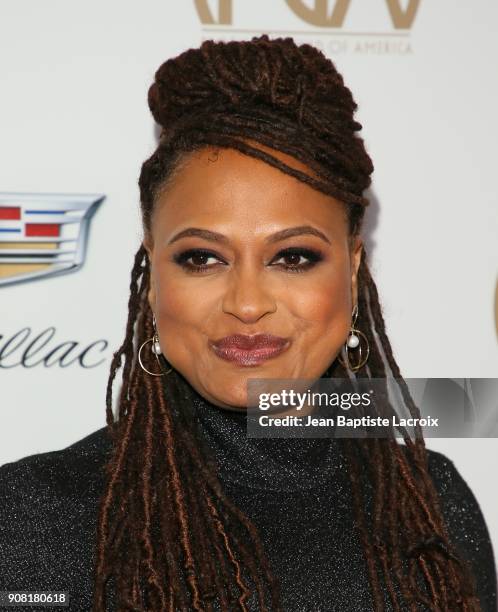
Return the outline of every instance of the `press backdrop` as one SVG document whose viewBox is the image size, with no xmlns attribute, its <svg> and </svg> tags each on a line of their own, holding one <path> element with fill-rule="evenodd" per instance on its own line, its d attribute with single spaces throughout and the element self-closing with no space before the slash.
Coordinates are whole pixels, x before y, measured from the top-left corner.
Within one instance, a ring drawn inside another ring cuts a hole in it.
<svg viewBox="0 0 498 612">
<path fill-rule="evenodd" d="M 456 1 L 356 0 L 331 2 L 304 0 L 148 0 L 141 2 L 126 0 L 1 0 L 0 13 L 0 198 L 26 202 L 48 194 L 105 196 L 90 221 L 85 262 L 73 273 L 0 286 L 0 464 L 31 454 L 65 447 L 105 424 L 104 393 L 110 358 L 123 337 L 131 263 L 140 239 L 137 181 L 140 165 L 155 147 L 154 125 L 145 100 L 155 69 L 166 59 L 209 38 L 236 39 L 261 34 L 291 36 L 321 47 L 336 63 L 360 106 L 357 114 L 375 169 L 366 239 L 383 304 L 389 334 L 403 374 L 408 377 L 496 377 L 498 370 L 496 303 L 498 214 L 496 204 L 498 87 L 496 82 L 498 5 L 491 0 Z M 491 478 L 498 458 L 497 439 L 430 439 L 426 444 L 447 454 L 455 463 L 480 502 L 497 550 L 498 544 L 497 489 Z M 0 247 L 0 280 L 12 274 Z M 2 219 L 0 227 L 23 225 L 21 219 Z M 58 216 L 45 218 L 56 224 Z"/>
</svg>

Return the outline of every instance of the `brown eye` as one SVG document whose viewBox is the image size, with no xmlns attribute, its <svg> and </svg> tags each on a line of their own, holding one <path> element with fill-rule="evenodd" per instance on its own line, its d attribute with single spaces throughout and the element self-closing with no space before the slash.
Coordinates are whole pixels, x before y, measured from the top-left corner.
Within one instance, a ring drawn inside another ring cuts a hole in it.
<svg viewBox="0 0 498 612">
<path fill-rule="evenodd" d="M 292 272 L 301 272 L 313 267 L 323 259 L 322 253 L 310 249 L 298 248 L 295 247 L 280 251 L 274 259 L 272 264 L 282 268 L 287 271 Z"/>
<path fill-rule="evenodd" d="M 193 265 L 198 266 L 202 266 L 206 264 L 210 256 L 204 253 L 197 253 L 192 255 L 191 255 L 190 259 Z"/>
<path fill-rule="evenodd" d="M 203 249 L 189 249 L 173 256 L 173 260 L 187 271 L 192 272 L 201 272 L 213 269 L 213 268 L 219 264 L 223 265 L 225 262 L 218 256 L 214 253 Z M 208 263 L 211 259 L 213 263 Z"/>
<path fill-rule="evenodd" d="M 287 265 L 294 266 L 299 264 L 301 259 L 302 255 L 295 253 L 290 253 L 283 255 L 282 259 L 284 259 Z"/>
</svg>

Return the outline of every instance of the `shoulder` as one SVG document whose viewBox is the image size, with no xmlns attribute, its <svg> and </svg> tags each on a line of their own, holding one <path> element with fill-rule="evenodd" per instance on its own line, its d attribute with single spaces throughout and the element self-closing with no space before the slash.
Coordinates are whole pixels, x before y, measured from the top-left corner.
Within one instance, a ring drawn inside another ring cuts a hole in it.
<svg viewBox="0 0 498 612">
<path fill-rule="evenodd" d="M 451 459 L 444 454 L 435 450 L 427 449 L 429 471 L 439 495 L 442 507 L 448 520 L 455 522 L 465 517 L 467 523 L 470 522 L 479 530 L 481 535 L 489 541 L 489 535 L 486 523 L 480 506 L 470 486 Z"/>
<path fill-rule="evenodd" d="M 497 581 L 493 547 L 487 525 L 481 508 L 472 490 L 457 468 L 454 462 L 443 453 L 427 448 L 428 468 L 438 494 L 441 508 L 448 530 L 450 539 L 465 559 L 470 563 L 476 577 L 479 594 L 484 612 L 497 612 Z"/>
<path fill-rule="evenodd" d="M 37 584 L 59 584 L 62 590 L 67 581 L 68 570 L 73 569 L 73 575 L 84 572 L 89 560 L 91 538 L 94 532 L 97 513 L 97 506 L 104 480 L 104 468 L 112 444 L 105 427 L 62 449 L 28 456 L 0 467 L 0 577 L 0 586 L 19 589 L 30 588 Z"/>
<path fill-rule="evenodd" d="M 95 431 L 67 447 L 57 450 L 27 456 L 15 461 L 0 466 L 0 495 L 5 501 L 5 495 L 14 498 L 29 493 L 33 487 L 45 492 L 65 496 L 81 494 L 83 489 L 88 485 L 92 485 L 101 475 L 106 459 L 111 448 L 111 442 L 107 432 L 107 427 Z"/>
<path fill-rule="evenodd" d="M 479 511 L 481 518 L 482 515 L 480 507 L 470 487 L 457 468 L 455 464 L 451 459 L 441 452 L 426 448 L 428 467 L 429 473 L 433 481 L 442 503 L 450 514 L 450 511 L 456 512 L 464 508 L 472 508 L 473 512 Z M 408 459 L 409 456 L 405 445 L 401 443 L 401 447 Z M 455 505 L 455 500 L 459 503 Z"/>
</svg>

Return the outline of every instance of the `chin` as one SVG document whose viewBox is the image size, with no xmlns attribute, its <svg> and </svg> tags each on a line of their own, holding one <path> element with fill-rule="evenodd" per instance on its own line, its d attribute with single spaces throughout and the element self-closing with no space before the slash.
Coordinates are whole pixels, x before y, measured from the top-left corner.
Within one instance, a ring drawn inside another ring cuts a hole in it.
<svg viewBox="0 0 498 612">
<path fill-rule="evenodd" d="M 228 408 L 241 409 L 246 409 L 248 401 L 247 384 L 247 377 L 238 376 L 236 381 L 230 381 L 226 379 L 220 380 L 219 383 L 211 380 L 209 385 L 204 388 L 211 398 L 212 403 Z M 214 382 L 216 386 L 212 386 Z"/>
</svg>

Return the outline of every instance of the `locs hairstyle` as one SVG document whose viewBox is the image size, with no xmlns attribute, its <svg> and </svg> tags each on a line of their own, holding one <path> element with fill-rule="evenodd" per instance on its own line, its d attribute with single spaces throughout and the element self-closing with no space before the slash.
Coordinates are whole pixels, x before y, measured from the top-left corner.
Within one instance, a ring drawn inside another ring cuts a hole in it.
<svg viewBox="0 0 498 612">
<path fill-rule="evenodd" d="M 99 506 L 93 612 L 105 611 L 108 585 L 115 589 L 117 610 L 212 610 L 215 599 L 223 611 L 247 610 L 246 600 L 255 589 L 261 610 L 281 610 L 278 582 L 273 575 L 256 528 L 225 495 L 216 474 L 214 461 L 207 459 L 196 435 L 190 408 L 192 390 L 176 369 L 166 378 L 149 377 L 136 363 L 137 346 L 153 335 L 152 313 L 146 299 L 150 281 L 149 262 L 143 244 L 136 254 L 131 279 L 126 338 L 112 360 L 106 399 L 107 424 L 114 444 L 106 468 L 106 484 Z M 372 162 L 358 133 L 362 126 L 353 118 L 357 105 L 333 63 L 314 47 L 264 36 L 248 41 L 205 43 L 163 63 L 157 71 L 148 96 L 149 106 L 162 131 L 156 152 L 143 164 L 139 181 L 144 234 L 150 231 L 151 214 L 159 192 L 188 153 L 209 146 L 234 149 L 261 160 L 343 202 L 348 214 L 351 237 L 359 233 L 368 200 L 362 195 L 371 182 Z M 355 515 L 364 551 L 371 586 L 372 608 L 383 611 L 383 588 L 387 589 L 394 610 L 419 610 L 421 606 L 448 611 L 480 611 L 473 576 L 450 541 L 429 469 L 424 439 L 407 437 L 405 451 L 394 439 L 339 439 L 347 459 Z M 396 377 L 407 408 L 413 416 L 420 416 L 394 358 L 385 327 L 375 283 L 371 277 L 364 250 L 358 276 L 359 327 L 366 335 L 371 346 L 370 360 L 356 375 L 383 379 L 390 374 Z M 257 142 L 295 157 L 310 169 L 309 173 L 298 171 L 256 146 Z M 123 376 L 116 420 L 112 411 L 112 386 L 124 357 Z M 337 359 L 323 375 L 348 378 L 348 373 Z M 372 513 L 366 513 L 366 492 L 373 498 Z"/>
</svg>

